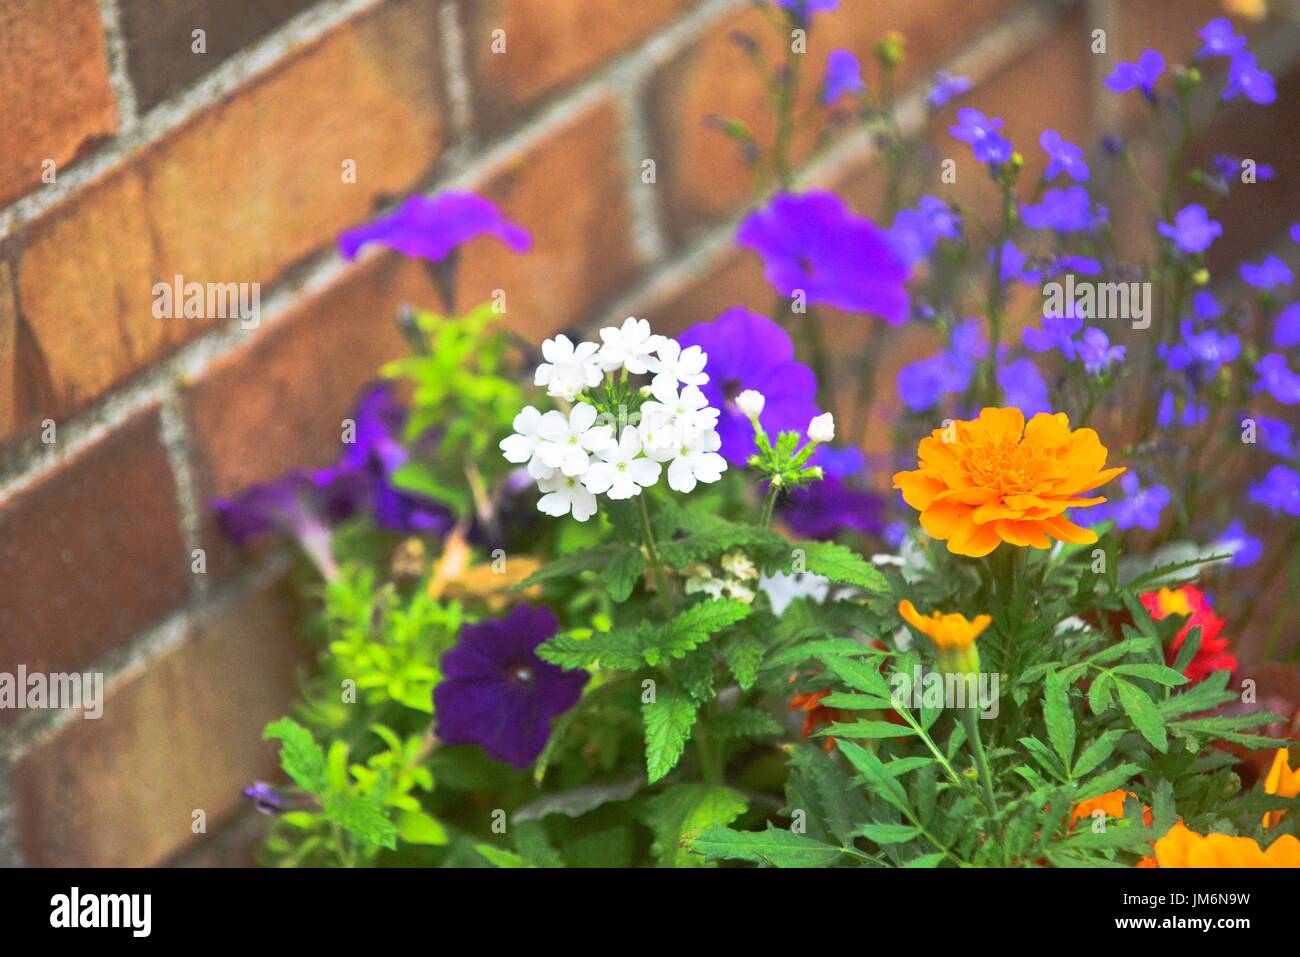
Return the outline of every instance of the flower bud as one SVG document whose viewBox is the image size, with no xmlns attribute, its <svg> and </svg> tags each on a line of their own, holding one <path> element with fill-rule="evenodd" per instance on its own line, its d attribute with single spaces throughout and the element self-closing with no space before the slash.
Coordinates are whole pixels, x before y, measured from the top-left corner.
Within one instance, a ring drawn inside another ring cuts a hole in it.
<svg viewBox="0 0 1300 957">
<path fill-rule="evenodd" d="M 817 443 L 829 443 L 834 439 L 835 433 L 833 414 L 828 412 L 814 417 L 809 424 L 807 432 L 810 440 Z"/>
<path fill-rule="evenodd" d="M 764 408 L 765 398 L 762 393 L 752 389 L 748 389 L 741 392 L 736 399 L 736 404 L 739 409 L 748 419 L 755 420 L 760 416 Z"/>
</svg>

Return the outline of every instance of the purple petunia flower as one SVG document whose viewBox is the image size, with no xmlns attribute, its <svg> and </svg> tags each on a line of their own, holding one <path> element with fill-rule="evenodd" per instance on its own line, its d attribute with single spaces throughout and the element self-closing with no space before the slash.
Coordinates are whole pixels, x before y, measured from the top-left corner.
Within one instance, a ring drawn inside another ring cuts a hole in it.
<svg viewBox="0 0 1300 957">
<path fill-rule="evenodd" d="M 995 166 L 1010 160 L 1013 150 L 1012 143 L 998 132 L 1004 126 L 1003 119 L 996 117 L 990 118 L 977 109 L 971 108 L 962 108 L 957 115 L 957 124 L 950 127 L 949 132 L 957 139 L 967 143 L 971 146 L 977 161 Z"/>
<path fill-rule="evenodd" d="M 1276 352 L 1264 356 L 1255 364 L 1255 371 L 1259 378 L 1253 389 L 1255 393 L 1266 391 L 1279 403 L 1289 405 L 1300 403 L 1300 375 L 1291 370 L 1284 356 Z"/>
<path fill-rule="evenodd" d="M 855 215 L 841 199 L 831 192 L 816 191 L 800 194 L 778 193 L 767 206 L 749 213 L 737 231 L 737 243 L 755 250 L 764 259 L 766 280 L 783 296 L 791 296 L 802 289 L 809 303 L 821 303 L 847 311 L 877 314 L 892 324 L 902 323 L 908 315 L 907 270 L 895 253 L 885 232 L 867 219 Z"/>
<path fill-rule="evenodd" d="M 550 733 L 550 721 L 576 704 L 590 675 L 582 670 L 566 671 L 537 657 L 535 648 L 558 632 L 559 622 L 549 608 L 519 605 L 503 618 L 464 625 L 457 645 L 441 657 L 442 680 L 433 690 L 437 737 L 447 745 L 479 744 L 490 757 L 524 769 L 542 752 Z"/>
<path fill-rule="evenodd" d="M 1039 413 L 1052 411 L 1049 399 L 1049 390 L 1038 369 L 1031 359 L 1022 358 L 1000 366 L 997 371 L 997 382 L 1003 393 L 1006 404 L 1018 408 L 1027 418 Z"/>
<path fill-rule="evenodd" d="M 788 334 L 776 322 L 738 306 L 719 315 L 715 320 L 690 327 L 677 338 L 684 350 L 697 344 L 708 357 L 709 381 L 700 387 L 711 407 L 721 410 L 717 428 L 722 443 L 719 451 L 730 464 L 743 466 L 755 451 L 752 423 L 737 407 L 734 401 L 743 390 L 755 389 L 766 397 L 760 421 L 766 432 L 773 437 L 782 431 L 803 430 L 820 411 L 816 403 L 817 384 L 811 369 L 795 360 L 795 348 Z"/>
<path fill-rule="evenodd" d="M 1155 95 L 1155 85 L 1165 68 L 1165 59 L 1158 51 L 1148 49 L 1142 53 L 1136 63 L 1124 62 L 1117 64 L 1113 72 L 1105 81 L 1107 88 L 1113 92 L 1122 93 L 1139 88 L 1148 99 L 1154 101 Z"/>
<path fill-rule="evenodd" d="M 1137 527 L 1153 530 L 1159 526 L 1161 514 L 1172 500 L 1168 488 L 1157 484 L 1142 489 L 1137 474 L 1129 470 L 1119 480 L 1126 497 L 1119 500 L 1092 507 L 1083 512 L 1088 522 L 1095 526 L 1105 519 L 1112 519 L 1118 529 L 1125 530 Z"/>
<path fill-rule="evenodd" d="M 843 96 L 857 94 L 865 89 L 860 63 L 851 51 L 844 49 L 834 49 L 828 57 L 822 100 L 827 104 L 834 103 Z"/>
<path fill-rule="evenodd" d="M 1296 451 L 1292 436 L 1292 428 L 1286 421 L 1269 417 L 1255 417 L 1257 437 L 1266 450 L 1282 458 L 1291 458 Z"/>
<path fill-rule="evenodd" d="M 1247 532 L 1242 522 L 1234 519 L 1211 545 L 1215 551 L 1227 551 L 1232 553 L 1230 564 L 1235 567 L 1244 567 L 1252 564 L 1261 557 L 1263 550 L 1263 542 Z"/>
<path fill-rule="evenodd" d="M 364 245 L 374 242 L 394 249 L 408 256 L 440 261 L 460 245 L 483 234 L 494 236 L 516 252 L 526 252 L 531 246 L 530 234 L 521 227 L 506 220 L 499 209 L 488 200 L 470 193 L 445 192 L 433 197 L 412 196 L 394 213 L 342 234 L 339 239 L 340 254 L 352 260 Z"/>
<path fill-rule="evenodd" d="M 1050 180 L 1062 174 L 1066 174 L 1077 182 L 1087 181 L 1089 177 L 1089 167 L 1084 159 L 1082 148 L 1064 140 L 1056 130 L 1044 130 L 1040 137 L 1040 145 L 1049 158 L 1049 162 L 1044 174 L 1046 179 Z"/>
<path fill-rule="evenodd" d="M 897 255 L 908 269 L 927 256 L 935 247 L 940 239 L 957 239 L 960 234 L 961 216 L 936 197 L 928 195 L 921 197 L 915 209 L 903 209 L 896 214 L 893 225 L 887 233 Z"/>
<path fill-rule="evenodd" d="M 972 82 L 969 78 L 962 76 L 955 76 L 941 72 L 935 75 L 932 87 L 926 98 L 927 105 L 934 110 L 940 109 L 954 98 L 967 92 L 972 88 Z"/>
<path fill-rule="evenodd" d="M 825 445 L 819 445 L 809 463 L 821 467 L 825 475 L 838 478 L 847 478 L 858 474 L 864 469 L 865 461 L 862 449 L 851 446 L 836 448 Z"/>
<path fill-rule="evenodd" d="M 1233 56 L 1229 66 L 1227 83 L 1221 98 L 1226 102 L 1243 95 L 1252 102 L 1259 105 L 1268 105 L 1276 101 L 1276 91 L 1273 76 L 1258 67 L 1255 56 L 1247 51 L 1241 51 Z"/>
<path fill-rule="evenodd" d="M 1231 56 L 1245 49 L 1247 42 L 1246 38 L 1235 33 L 1232 23 L 1226 18 L 1215 18 L 1208 22 L 1198 33 L 1204 44 L 1197 55 L 1201 57 L 1218 56 Z"/>
<path fill-rule="evenodd" d="M 1242 263 L 1240 267 L 1240 275 L 1244 282 L 1253 287 L 1265 290 L 1280 286 L 1290 285 L 1293 281 L 1293 274 L 1289 267 L 1277 256 L 1269 255 L 1258 264 Z"/>
<path fill-rule="evenodd" d="M 1290 305 L 1281 310 L 1276 320 L 1272 337 L 1273 344 L 1278 347 L 1283 348 L 1300 345 L 1300 301 Z"/>
<path fill-rule="evenodd" d="M 1263 505 L 1274 511 L 1280 511 L 1293 516 L 1300 516 L 1300 473 L 1286 466 L 1276 465 L 1269 470 L 1264 479 L 1250 487 L 1247 498 L 1252 502 Z"/>
<path fill-rule="evenodd" d="M 1172 240 L 1179 251 L 1189 254 L 1196 254 L 1205 252 L 1217 237 L 1221 236 L 1223 231 L 1221 224 L 1209 218 L 1206 208 L 1199 204 L 1191 204 L 1184 207 L 1175 214 L 1173 225 L 1163 222 L 1158 223 L 1157 229 L 1160 234 Z"/>
<path fill-rule="evenodd" d="M 1038 204 L 1022 204 L 1021 214 L 1024 224 L 1030 228 L 1049 229 L 1059 232 L 1075 232 L 1089 229 L 1105 221 L 1106 212 L 1103 206 L 1093 215 L 1091 198 L 1086 188 L 1077 185 L 1061 189 L 1049 189 L 1044 192 Z"/>
<path fill-rule="evenodd" d="M 1089 375 L 1098 376 L 1114 364 L 1120 364 L 1124 359 L 1127 348 L 1123 345 L 1111 346 L 1108 336 L 1101 328 L 1089 327 L 1083 333 L 1077 348 L 1077 355 Z"/>
<path fill-rule="evenodd" d="M 815 482 L 810 486 L 792 491 L 781 512 L 787 525 L 801 536 L 817 540 L 830 540 L 843 531 L 874 533 L 884 530 L 881 515 L 884 503 L 880 496 L 848 485 L 844 480 L 828 475 L 825 479 Z"/>
</svg>

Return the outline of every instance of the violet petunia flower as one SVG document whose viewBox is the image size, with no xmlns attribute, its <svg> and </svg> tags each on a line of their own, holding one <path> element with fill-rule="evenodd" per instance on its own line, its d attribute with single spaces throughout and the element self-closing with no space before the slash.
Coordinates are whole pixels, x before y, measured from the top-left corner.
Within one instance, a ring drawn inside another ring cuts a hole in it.
<svg viewBox="0 0 1300 957">
<path fill-rule="evenodd" d="M 1300 516 L 1300 474 L 1293 469 L 1282 465 L 1274 465 L 1260 482 L 1251 485 L 1248 492 L 1249 501 L 1262 505 L 1276 512 L 1283 512 L 1292 516 Z"/>
<path fill-rule="evenodd" d="M 1064 233 L 1087 230 L 1105 221 L 1106 212 L 1104 207 L 1099 207 L 1095 214 L 1092 209 L 1092 200 L 1086 188 L 1076 185 L 1061 189 L 1049 189 L 1043 192 L 1038 204 L 1022 204 L 1021 216 L 1025 225 L 1031 228 L 1052 230 Z"/>
<path fill-rule="evenodd" d="M 941 71 L 934 78 L 931 89 L 926 98 L 927 105 L 933 110 L 940 109 L 954 98 L 967 92 L 972 88 L 972 82 L 968 77 L 950 75 Z"/>
<path fill-rule="evenodd" d="M 782 193 L 774 196 L 767 206 L 750 212 L 737 230 L 737 243 L 755 250 L 764 259 L 766 280 L 783 296 L 793 296 L 801 290 L 810 304 L 824 304 L 847 311 L 877 314 L 893 325 L 903 322 L 908 316 L 907 269 L 894 252 L 886 233 L 867 219 L 855 215 L 841 199 L 831 192 L 816 191 L 799 194 Z"/>
<path fill-rule="evenodd" d="M 781 510 L 785 523 L 802 537 L 823 541 L 830 540 L 843 531 L 877 533 L 883 530 L 882 514 L 884 502 L 881 496 L 849 486 L 843 479 L 829 476 L 809 486 L 792 491 Z"/>
<path fill-rule="evenodd" d="M 1257 264 L 1243 262 L 1240 266 L 1240 274 L 1243 281 L 1253 287 L 1264 290 L 1290 285 L 1294 278 L 1291 270 L 1278 256 L 1270 255 Z"/>
<path fill-rule="evenodd" d="M 1228 72 L 1227 83 L 1222 95 L 1224 102 L 1243 96 L 1257 105 L 1268 105 L 1274 103 L 1277 97 L 1274 79 L 1269 73 L 1259 68 L 1255 56 L 1246 50 L 1233 55 Z"/>
<path fill-rule="evenodd" d="M 1047 413 L 1053 411 L 1050 403 L 1048 387 L 1034 362 L 1028 358 L 1021 358 L 1000 366 L 997 371 L 997 383 L 1003 394 L 1006 405 L 1018 408 L 1028 419 L 1040 412 Z"/>
<path fill-rule="evenodd" d="M 1005 125 L 1000 117 L 986 117 L 984 113 L 975 108 L 962 108 L 957 115 L 957 124 L 950 127 L 949 131 L 952 136 L 970 145 L 978 162 L 997 166 L 1010 160 L 1013 152 L 1013 147 L 1010 141 L 998 132 Z"/>
<path fill-rule="evenodd" d="M 1085 329 L 1077 346 L 1077 356 L 1084 366 L 1087 373 L 1092 376 L 1099 376 L 1113 365 L 1123 362 L 1127 349 L 1124 345 L 1111 346 L 1108 335 L 1102 329 L 1095 327 Z"/>
<path fill-rule="evenodd" d="M 930 254 L 941 239 L 955 240 L 960 237 L 961 216 L 936 196 L 927 195 L 921 197 L 915 209 L 902 209 L 895 216 L 894 222 L 888 233 L 893 248 L 906 267 L 910 268 Z"/>
<path fill-rule="evenodd" d="M 1056 130 L 1044 130 L 1040 137 L 1040 145 L 1050 160 L 1044 174 L 1046 180 L 1051 180 L 1064 173 L 1077 182 L 1083 182 L 1089 180 L 1089 167 L 1084 159 L 1082 149 L 1076 145 L 1064 140 Z"/>
<path fill-rule="evenodd" d="M 1243 567 L 1251 565 L 1261 557 L 1263 550 L 1263 542 L 1247 532 L 1242 522 L 1234 519 L 1211 545 L 1215 551 L 1225 551 L 1233 553 L 1229 564 L 1235 567 Z"/>
<path fill-rule="evenodd" d="M 848 446 L 838 448 L 819 444 L 809 464 L 821 467 L 825 475 L 837 478 L 847 478 L 860 474 L 865 466 L 865 456 L 860 448 Z"/>
<path fill-rule="evenodd" d="M 481 235 L 494 236 L 516 252 L 526 252 L 531 246 L 531 237 L 525 229 L 505 219 L 500 210 L 490 201 L 474 194 L 458 192 L 445 192 L 432 197 L 420 195 L 409 197 L 394 213 L 344 233 L 338 238 L 341 255 L 352 260 L 365 244 L 376 243 L 392 248 L 408 256 L 441 261 L 460 245 Z"/>
<path fill-rule="evenodd" d="M 844 49 L 834 49 L 828 56 L 822 99 L 822 103 L 833 104 L 844 96 L 857 94 L 865 89 L 860 63 L 851 51 Z"/>
<path fill-rule="evenodd" d="M 1232 56 L 1245 49 L 1247 42 L 1246 38 L 1235 33 L 1232 23 L 1226 18 L 1219 17 L 1211 20 L 1198 33 L 1204 44 L 1197 55 L 1201 57 L 1218 56 Z"/>
<path fill-rule="evenodd" d="M 1278 353 L 1269 353 L 1258 360 L 1254 370 L 1259 378 L 1254 387 L 1253 392 L 1268 392 L 1274 400 L 1282 404 L 1289 405 L 1300 403 L 1300 375 L 1290 369 L 1285 357 Z"/>
<path fill-rule="evenodd" d="M 1300 344 L 1300 301 L 1290 305 L 1281 310 L 1277 317 L 1272 336 L 1272 343 L 1279 348 L 1286 348 Z"/>
<path fill-rule="evenodd" d="M 1150 100 L 1155 101 L 1155 85 L 1167 65 L 1164 58 L 1158 51 L 1149 49 L 1141 54 L 1136 62 L 1120 62 L 1105 82 L 1108 89 L 1117 93 L 1123 93 L 1137 88 Z"/>
<path fill-rule="evenodd" d="M 1157 232 L 1171 240 L 1179 251 L 1188 254 L 1197 254 L 1205 252 L 1210 246 L 1223 233 L 1222 224 L 1209 218 L 1206 208 L 1199 204 L 1191 204 L 1179 210 L 1175 215 L 1173 225 L 1163 222 L 1157 223 Z"/>
<path fill-rule="evenodd" d="M 536 647 L 559 632 L 559 622 L 549 608 L 519 605 L 505 617 L 462 626 L 458 644 L 441 657 L 442 680 L 433 689 L 437 739 L 448 745 L 479 745 L 491 757 L 523 770 L 543 751 L 550 734 L 551 720 L 575 706 L 590 675 L 582 670 L 566 671 L 537 657 Z"/>
<path fill-rule="evenodd" d="M 700 387 L 710 406 L 721 411 L 716 429 L 721 439 L 720 453 L 732 465 L 743 466 L 755 451 L 752 423 L 736 405 L 736 398 L 746 389 L 758 390 L 766 399 L 759 422 L 773 439 L 780 431 L 802 431 L 820 411 L 816 402 L 817 384 L 812 370 L 795 360 L 795 347 L 789 335 L 776 322 L 738 306 L 722 313 L 715 320 L 690 327 L 677 338 L 683 349 L 698 345 L 708 357 L 709 381 Z"/>
</svg>

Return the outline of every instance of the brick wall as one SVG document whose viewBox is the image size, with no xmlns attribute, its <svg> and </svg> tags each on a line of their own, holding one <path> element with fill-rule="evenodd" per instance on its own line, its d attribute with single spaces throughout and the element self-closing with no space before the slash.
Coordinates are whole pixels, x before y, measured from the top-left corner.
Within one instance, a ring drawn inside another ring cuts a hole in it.
<svg viewBox="0 0 1300 957">
<path fill-rule="evenodd" d="M 674 331 L 737 303 L 765 310 L 771 299 L 756 262 L 729 243 L 748 183 L 731 145 L 702 122 L 712 112 L 762 120 L 762 92 L 751 84 L 727 35 L 759 24 L 745 0 L 0 0 L 0 670 L 98 670 L 108 674 L 108 702 L 98 722 L 51 713 L 0 711 L 0 863 L 118 865 L 239 860 L 238 837 L 250 835 L 238 788 L 275 765 L 259 728 L 286 708 L 302 658 L 281 556 L 239 557 L 217 537 L 206 503 L 293 466 L 326 463 L 357 388 L 402 347 L 390 319 L 399 302 L 436 302 L 421 268 L 384 252 L 345 264 L 334 251 L 335 234 L 414 192 L 467 187 L 487 194 L 534 234 L 534 253 L 516 258 L 485 242 L 465 251 L 457 298 L 465 304 L 505 289 L 511 327 L 531 338 L 636 313 Z M 815 30 L 811 54 L 819 68 L 830 41 L 865 55 L 887 29 L 906 34 L 905 123 L 917 125 L 925 78 L 942 67 L 977 79 L 973 103 L 1006 117 L 1011 135 L 1025 141 L 1049 124 L 1091 147 L 1104 129 L 1136 128 L 1143 120 L 1096 93 L 1112 58 L 1149 44 L 1180 51 L 1216 5 L 1207 0 L 847 0 Z M 194 280 L 262 284 L 263 324 L 153 318 L 152 285 L 179 274 Z M 805 183 L 839 187 L 860 210 L 872 211 L 879 188 L 869 139 L 850 132 L 820 150 L 798 143 Z M 1280 103 L 1231 136 L 1295 143 L 1296 28 L 1275 24 L 1262 39 L 1264 64 L 1279 73 Z M 1269 246 L 1297 211 L 1294 186 L 1261 188 L 1242 228 L 1255 248 Z M 884 376 L 932 345 L 921 330 L 903 330 L 890 345 Z M 1120 40 L 1104 58 L 1088 52 L 1089 31 L 1101 24 Z M 861 326 L 839 321 L 832 333 L 844 345 L 861 338 Z M 940 116 L 934 145 L 960 159 Z M 656 160 L 656 183 L 641 182 L 642 160 Z M 193 835 L 194 811 L 205 817 L 210 840 Z M 491 53 L 492 31 L 505 30 L 506 53 Z M 206 574 L 191 571 L 198 548 L 208 555 Z"/>
</svg>

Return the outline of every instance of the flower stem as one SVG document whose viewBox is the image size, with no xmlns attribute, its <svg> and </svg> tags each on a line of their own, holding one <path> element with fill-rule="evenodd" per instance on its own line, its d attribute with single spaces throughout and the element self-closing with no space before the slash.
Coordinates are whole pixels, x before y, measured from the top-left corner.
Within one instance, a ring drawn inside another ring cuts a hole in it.
<svg viewBox="0 0 1300 957">
<path fill-rule="evenodd" d="M 779 489 L 775 482 L 769 485 L 769 490 L 764 503 L 761 515 L 760 527 L 765 530 L 770 528 L 773 516 L 776 501 Z"/>
<path fill-rule="evenodd" d="M 997 814 L 997 807 L 992 786 L 991 777 L 983 744 L 979 733 L 975 708 L 961 708 L 962 721 L 975 758 L 977 770 L 982 787 L 983 797 L 990 813 Z"/>
<path fill-rule="evenodd" d="M 643 539 L 650 561 L 652 571 L 665 615 L 671 615 L 673 610 L 673 604 L 662 562 L 654 536 L 644 495 L 636 495 L 641 522 Z"/>
</svg>

